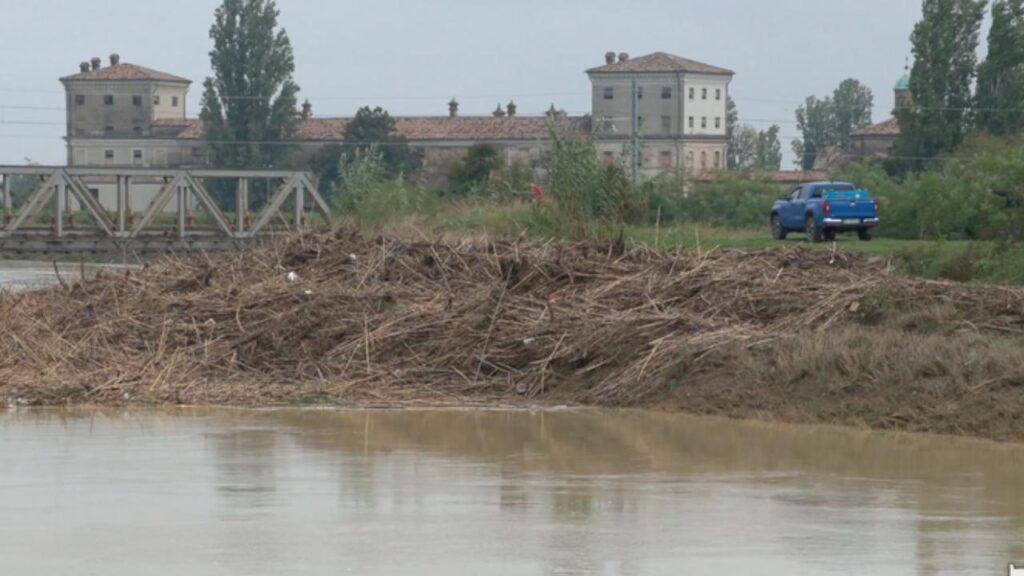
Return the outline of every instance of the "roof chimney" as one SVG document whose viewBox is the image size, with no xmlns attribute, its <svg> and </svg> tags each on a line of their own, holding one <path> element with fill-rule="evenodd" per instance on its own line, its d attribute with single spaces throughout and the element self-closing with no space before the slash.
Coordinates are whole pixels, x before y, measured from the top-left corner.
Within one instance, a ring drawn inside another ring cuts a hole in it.
<svg viewBox="0 0 1024 576">
<path fill-rule="evenodd" d="M 302 105 L 301 117 L 303 121 L 309 121 L 312 117 L 312 105 L 307 98 Z"/>
<path fill-rule="evenodd" d="M 619 54 L 619 62 L 622 63 L 627 62 L 629 59 L 629 54 L 625 52 L 623 52 Z"/>
<path fill-rule="evenodd" d="M 453 96 L 453 99 L 449 102 L 448 106 L 449 110 L 449 117 L 454 118 L 458 116 L 459 108 L 459 104 L 457 100 Z"/>
<path fill-rule="evenodd" d="M 502 107 L 500 103 L 499 103 L 495 111 L 492 113 L 495 118 L 502 118 L 506 116 L 506 114 Z"/>
<path fill-rule="evenodd" d="M 93 57 L 91 60 L 91 69 L 93 70 L 97 70 L 100 68 L 102 60 L 98 57 Z"/>
<path fill-rule="evenodd" d="M 508 117 L 515 117 L 517 113 L 517 106 L 512 99 L 507 106 L 507 113 Z"/>
<path fill-rule="evenodd" d="M 112 66 L 117 66 L 120 62 L 120 55 L 116 53 L 112 53 L 109 58 L 111 67 Z"/>
<path fill-rule="evenodd" d="M 609 65 L 614 64 L 616 60 L 616 56 L 615 52 L 611 51 L 610 51 L 605 54 L 605 61 L 607 65 Z"/>
<path fill-rule="evenodd" d="M 88 72 L 90 69 L 90 64 L 88 61 L 84 61 L 80 63 L 80 71 L 83 72 Z"/>
</svg>

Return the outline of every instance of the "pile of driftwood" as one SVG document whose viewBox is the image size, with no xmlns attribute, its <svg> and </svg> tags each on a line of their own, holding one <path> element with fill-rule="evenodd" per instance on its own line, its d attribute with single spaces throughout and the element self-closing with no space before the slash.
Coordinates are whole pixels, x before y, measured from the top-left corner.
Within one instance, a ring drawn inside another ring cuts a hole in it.
<svg viewBox="0 0 1024 576">
<path fill-rule="evenodd" d="M 865 314 L 883 294 L 888 303 L 944 302 L 963 311 L 963 321 L 979 329 L 1016 331 L 1024 300 L 1021 289 L 977 288 L 908 279 L 892 272 L 884 260 L 823 251 L 691 251 L 617 250 L 599 246 L 470 241 L 452 244 L 369 241 L 348 232 L 302 236 L 236 254 L 169 258 L 139 270 L 109 274 L 87 282 L 46 291 L 0 294 L 0 398 L 26 403 L 181 403 L 259 405 L 288 403 L 304 397 L 356 402 L 455 404 L 509 402 L 537 399 L 605 405 L 633 405 L 653 400 L 700 373 L 711 353 L 725 346 L 758 347 L 799 334 L 820 333 Z"/>
</svg>

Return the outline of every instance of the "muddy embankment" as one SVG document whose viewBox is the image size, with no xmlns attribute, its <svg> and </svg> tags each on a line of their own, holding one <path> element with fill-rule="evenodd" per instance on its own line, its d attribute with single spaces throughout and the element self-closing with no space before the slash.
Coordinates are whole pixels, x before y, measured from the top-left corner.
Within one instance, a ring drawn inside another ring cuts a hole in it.
<svg viewBox="0 0 1024 576">
<path fill-rule="evenodd" d="M 852 254 L 803 251 L 617 251 L 606 247 L 470 242 L 450 244 L 368 241 L 344 232 L 300 237 L 239 254 L 169 259 L 142 270 L 105 275 L 95 280 L 41 292 L 0 294 L 0 398 L 13 405 L 126 404 L 413 406 L 552 405 L 642 406 L 707 414 L 958 434 L 1024 441 L 1024 289 L 970 286 L 910 279 L 893 272 L 885 261 Z"/>
</svg>

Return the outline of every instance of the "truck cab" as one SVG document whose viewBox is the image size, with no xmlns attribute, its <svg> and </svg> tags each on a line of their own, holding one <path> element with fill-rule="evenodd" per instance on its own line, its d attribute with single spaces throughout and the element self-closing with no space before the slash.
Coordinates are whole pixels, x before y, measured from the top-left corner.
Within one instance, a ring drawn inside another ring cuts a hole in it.
<svg viewBox="0 0 1024 576">
<path fill-rule="evenodd" d="M 880 221 L 878 203 L 867 190 L 846 182 L 815 182 L 797 186 L 785 197 L 777 201 L 772 208 L 771 223 L 773 238 L 783 241 L 790 232 L 803 232 L 809 242 L 820 242 L 824 240 L 834 240 L 838 233 L 856 232 L 862 241 L 871 240 Z"/>
</svg>

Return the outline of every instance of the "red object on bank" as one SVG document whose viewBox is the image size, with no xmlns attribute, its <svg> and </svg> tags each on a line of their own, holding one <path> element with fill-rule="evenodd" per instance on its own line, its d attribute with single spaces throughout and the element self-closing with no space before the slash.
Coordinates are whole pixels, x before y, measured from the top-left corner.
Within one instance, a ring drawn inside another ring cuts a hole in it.
<svg viewBox="0 0 1024 576">
<path fill-rule="evenodd" d="M 543 192 L 541 187 L 533 183 L 534 202 L 539 205 L 543 199 Z"/>
</svg>

